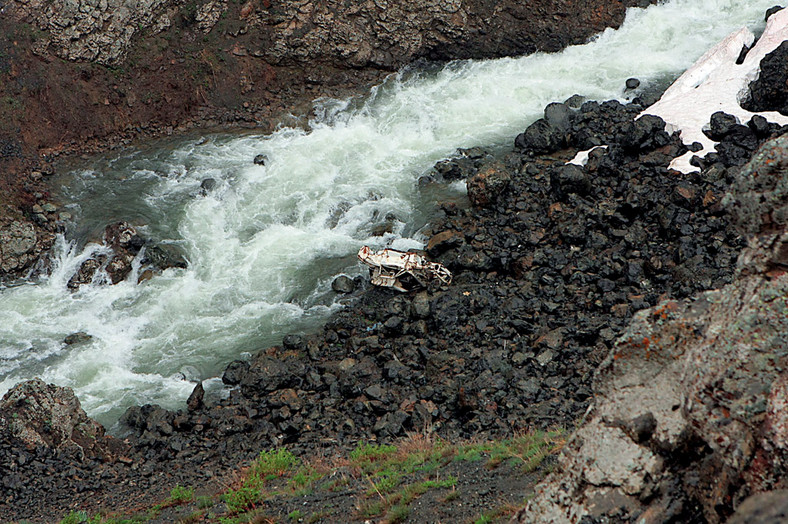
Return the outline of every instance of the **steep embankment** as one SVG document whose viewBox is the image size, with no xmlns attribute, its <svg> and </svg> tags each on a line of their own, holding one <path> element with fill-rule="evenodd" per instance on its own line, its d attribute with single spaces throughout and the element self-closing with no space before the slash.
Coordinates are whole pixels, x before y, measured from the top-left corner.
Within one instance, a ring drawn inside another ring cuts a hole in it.
<svg viewBox="0 0 788 524">
<path fill-rule="evenodd" d="M 593 405 L 585 421 L 567 445 L 556 472 L 541 485 L 537 495 L 520 514 L 520 522 L 784 522 L 788 516 L 786 473 L 788 466 L 788 373 L 788 314 L 786 270 L 788 266 L 788 139 L 783 135 L 763 146 L 744 168 L 727 167 L 733 181 L 724 202 L 739 232 L 749 243 L 738 258 L 734 282 L 681 301 L 663 300 L 657 306 L 637 313 L 595 375 Z M 703 116 L 690 113 L 725 109 L 734 114 L 715 112 L 703 133 L 706 144 L 716 144 L 716 152 L 683 164 L 707 175 L 728 159 L 734 167 L 749 156 L 746 145 L 767 121 L 756 116 L 742 126 L 732 114 L 752 116 L 746 110 L 777 111 L 774 118 L 785 118 L 784 101 L 779 95 L 785 88 L 788 23 L 788 12 L 782 11 L 770 17 L 766 32 L 750 52 L 761 64 L 757 75 L 750 74 L 756 64 L 741 59 L 728 38 L 683 75 L 675 85 L 689 87 L 678 100 L 667 95 L 650 109 L 683 123 L 688 136 L 700 135 Z M 729 89 L 746 83 L 756 76 L 744 101 L 737 100 Z M 712 98 L 718 88 L 720 99 Z"/>
<path fill-rule="evenodd" d="M 0 211 L 0 278 L 7 280 L 28 270 L 50 246 L 60 217 L 49 198 L 44 178 L 52 171 L 47 162 L 60 152 L 105 149 L 137 137 L 171 133 L 189 126 L 239 126 L 272 127 L 285 113 L 303 114 L 314 97 L 346 95 L 419 58 L 442 59 L 490 57 L 554 50 L 582 41 L 603 28 L 621 24 L 627 6 L 650 3 L 643 0 L 607 2 L 532 2 L 523 7 L 516 2 L 443 2 L 417 1 L 390 5 L 386 2 L 235 2 L 162 0 L 129 8 L 119 2 L 6 2 L 0 10 L 0 188 L 4 197 Z"/>
</svg>

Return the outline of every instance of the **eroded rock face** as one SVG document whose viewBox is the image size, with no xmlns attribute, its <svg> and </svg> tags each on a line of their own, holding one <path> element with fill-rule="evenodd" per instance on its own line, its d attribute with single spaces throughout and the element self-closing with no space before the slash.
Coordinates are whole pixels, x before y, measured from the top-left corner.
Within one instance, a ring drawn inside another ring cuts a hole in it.
<svg viewBox="0 0 788 524">
<path fill-rule="evenodd" d="M 34 449 L 40 447 L 49 448 L 80 460 L 99 456 L 104 459 L 109 459 L 118 448 L 110 437 L 105 437 L 103 427 L 86 415 L 72 389 L 48 385 L 38 378 L 17 385 L 6 393 L 0 402 L 0 435 L 3 440 L 12 439 L 26 449 Z"/>
<path fill-rule="evenodd" d="M 53 243 L 54 235 L 45 231 L 37 231 L 32 223 L 14 220 L 8 222 L 4 225 L 0 225 L 0 278 L 7 275 L 18 275 L 31 267 L 38 260 L 42 253 L 51 247 Z"/>
<path fill-rule="evenodd" d="M 556 51 L 570 44 L 579 43 L 607 27 L 621 25 L 627 6 L 648 5 L 650 0 L 629 0 L 578 2 L 569 1 L 499 2 L 492 4 L 486 0 L 410 0 L 403 2 L 368 0 L 361 2 L 288 0 L 274 3 L 266 0 L 257 4 L 248 1 L 238 14 L 246 26 L 243 30 L 259 34 L 260 48 L 251 53 L 264 57 L 272 64 L 293 65 L 319 61 L 341 67 L 369 67 L 396 69 L 417 58 L 445 59 L 495 57 L 539 51 Z M 68 0 L 14 0 L 8 5 L 10 14 L 36 24 L 46 35 L 38 44 L 40 53 L 50 51 L 62 58 L 75 61 L 93 61 L 108 65 L 117 65 L 123 61 L 135 35 L 148 29 L 158 33 L 177 23 L 195 23 L 201 32 L 209 34 L 228 11 L 228 2 L 213 0 L 189 4 L 181 0 L 138 0 L 130 3 L 119 0 L 94 0 L 87 2 Z M 233 54 L 246 54 L 247 50 L 238 48 Z"/>
<path fill-rule="evenodd" d="M 785 160 L 788 141 L 782 136 L 768 143 L 739 175 L 734 191 L 728 197 L 730 207 L 740 210 L 740 223 L 753 237 L 739 260 L 739 279 L 726 287 L 680 302 L 668 301 L 638 313 L 599 371 L 595 379 L 596 401 L 585 425 L 580 428 L 565 449 L 559 470 L 542 484 L 535 499 L 520 513 L 520 522 L 624 522 L 649 522 L 692 521 L 698 517 L 712 523 L 724 521 L 745 497 L 753 493 L 785 487 L 788 464 L 788 371 L 788 275 L 780 264 L 774 265 L 775 255 L 787 251 L 786 224 L 767 218 L 788 204 L 788 195 L 775 190 L 788 180 Z M 770 199 L 755 198 L 755 193 L 767 187 Z"/>
<path fill-rule="evenodd" d="M 357 67 L 369 66 L 394 69 L 418 57 L 433 59 L 480 58 L 529 53 L 539 50 L 554 51 L 573 43 L 579 43 L 608 25 L 617 26 L 622 22 L 626 7 L 634 5 L 649 5 L 648 1 L 639 2 L 630 0 L 609 2 L 595 0 L 583 3 L 567 1 L 553 2 L 488 2 L 484 0 L 409 0 L 405 2 L 394 2 L 390 0 L 371 0 L 350 3 L 337 0 L 325 2 L 285 2 L 269 9 L 270 24 L 275 28 L 265 56 L 275 63 L 326 61 Z"/>
<path fill-rule="evenodd" d="M 184 3 L 176 0 L 137 0 L 130 2 L 119 0 L 92 0 L 85 2 L 70 0 L 20 0 L 9 3 L 10 14 L 34 22 L 47 36 L 37 44 L 39 52 L 51 51 L 56 55 L 67 60 L 96 62 L 107 65 L 116 65 L 124 59 L 135 34 L 142 30 L 155 26 L 162 30 L 170 26 L 170 19 L 166 11 Z"/>
</svg>

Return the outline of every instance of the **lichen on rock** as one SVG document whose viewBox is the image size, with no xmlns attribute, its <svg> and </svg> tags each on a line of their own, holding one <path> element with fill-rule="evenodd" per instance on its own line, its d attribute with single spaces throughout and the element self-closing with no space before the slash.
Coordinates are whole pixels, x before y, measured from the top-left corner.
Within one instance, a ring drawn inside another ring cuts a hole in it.
<svg viewBox="0 0 788 524">
<path fill-rule="evenodd" d="M 101 425 L 87 416 L 72 389 L 48 384 L 37 378 L 19 384 L 7 392 L 0 401 L 0 440 L 14 440 L 24 448 L 31 449 L 39 447 L 50 448 L 79 460 L 96 457 L 111 459 L 114 453 L 120 449 L 119 444 L 109 437 L 105 437 L 105 430 Z"/>
</svg>

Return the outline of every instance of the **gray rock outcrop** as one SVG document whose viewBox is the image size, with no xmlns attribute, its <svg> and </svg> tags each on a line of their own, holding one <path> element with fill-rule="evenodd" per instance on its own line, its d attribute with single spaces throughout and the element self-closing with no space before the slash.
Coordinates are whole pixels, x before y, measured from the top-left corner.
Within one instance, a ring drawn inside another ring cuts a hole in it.
<svg viewBox="0 0 788 524">
<path fill-rule="evenodd" d="M 116 440 L 105 436 L 103 427 L 87 416 L 72 389 L 45 384 L 41 379 L 36 378 L 19 384 L 7 392 L 0 401 L 0 441 L 14 440 L 26 449 L 50 448 L 79 460 L 87 458 L 99 457 L 109 461 L 122 447 Z"/>
<path fill-rule="evenodd" d="M 243 32 L 256 35 L 260 48 L 250 50 L 254 56 L 265 57 L 271 64 L 286 65 L 320 62 L 343 68 L 373 67 L 394 70 L 418 58 L 445 59 L 495 57 L 543 51 L 556 51 L 570 44 L 579 43 L 607 27 L 621 25 L 627 7 L 652 3 L 648 0 L 591 1 L 582 3 L 569 1 L 497 2 L 492 6 L 487 0 L 409 0 L 403 3 L 384 0 L 367 0 L 359 2 L 298 0 L 246 2 L 237 14 L 225 1 L 211 0 L 188 4 L 182 0 L 90 0 L 86 2 L 71 0 L 12 0 L 6 8 L 12 16 L 34 24 L 43 34 L 37 45 L 40 53 L 50 52 L 67 60 L 96 62 L 107 65 L 117 65 L 123 62 L 135 36 L 145 31 L 160 32 L 177 23 L 196 26 L 201 33 L 211 33 L 223 17 L 238 17 L 245 25 Z M 247 53 L 239 48 L 232 53 Z"/>
<path fill-rule="evenodd" d="M 107 65 L 116 65 L 123 61 L 136 33 L 155 26 L 160 31 L 170 26 L 170 18 L 174 13 L 173 9 L 184 2 L 176 0 L 92 0 L 85 1 L 66 0 L 17 0 L 9 3 L 8 8 L 11 14 L 34 23 L 46 36 L 37 43 L 37 51 L 44 53 L 49 51 L 66 60 L 96 62 Z"/>
<path fill-rule="evenodd" d="M 37 231 L 33 224 L 19 220 L 9 220 L 4 224 L 0 223 L 0 277 L 8 275 L 18 275 L 31 268 L 39 259 L 43 253 L 51 247 L 54 241 L 54 235 L 45 231 Z"/>
<path fill-rule="evenodd" d="M 766 144 L 740 174 L 727 204 L 738 213 L 740 227 L 751 235 L 748 248 L 741 254 L 737 281 L 725 287 L 682 302 L 664 301 L 656 307 L 639 312 L 596 375 L 594 406 L 563 452 L 558 469 L 541 484 L 535 497 L 517 517 L 520 522 L 685 522 L 697 519 L 713 523 L 724 522 L 746 497 L 754 493 L 785 488 L 788 465 L 788 263 L 788 236 L 782 210 L 788 202 L 788 192 L 780 190 L 788 181 L 788 138 L 781 137 Z"/>
</svg>

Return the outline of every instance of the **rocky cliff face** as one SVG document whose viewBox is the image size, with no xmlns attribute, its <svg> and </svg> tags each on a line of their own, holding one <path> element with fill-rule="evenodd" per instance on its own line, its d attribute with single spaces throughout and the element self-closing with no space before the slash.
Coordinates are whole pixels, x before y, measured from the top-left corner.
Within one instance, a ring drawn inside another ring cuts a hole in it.
<svg viewBox="0 0 788 524">
<path fill-rule="evenodd" d="M 169 14 L 174 14 L 177 5 L 184 3 L 167 0 L 147 0 L 132 2 L 117 0 L 98 0 L 83 2 L 71 0 L 16 0 L 7 7 L 10 15 L 22 20 L 33 22 L 38 30 L 46 35 L 35 43 L 34 50 L 44 57 L 50 52 L 59 57 L 72 61 L 95 62 L 107 65 L 114 65 L 123 61 L 135 35 L 152 26 L 159 32 L 170 26 Z"/>
<path fill-rule="evenodd" d="M 521 514 L 520 522 L 684 522 L 693 521 L 722 522 L 751 494 L 785 488 L 788 463 L 788 375 L 785 371 L 788 357 L 788 232 L 784 215 L 788 197 L 788 137 L 782 136 L 764 146 L 739 176 L 726 201 L 738 213 L 740 229 L 750 235 L 749 247 L 740 255 L 737 281 L 725 287 L 681 302 L 668 301 L 638 313 L 597 374 L 595 385 L 596 400 L 587 420 L 568 444 L 557 472 L 541 486 L 537 496 Z"/>
<path fill-rule="evenodd" d="M 534 52 L 538 50 L 555 51 L 573 43 L 578 43 L 609 26 L 620 25 L 627 7 L 635 5 L 647 6 L 650 0 L 629 0 L 578 2 L 564 0 L 560 2 L 491 2 L 487 0 L 409 0 L 405 2 L 370 0 L 361 2 L 289 0 L 278 2 L 248 0 L 238 11 L 225 1 L 146 0 L 142 1 L 98 0 L 83 2 L 68 0 L 13 0 L 7 8 L 12 16 L 32 23 L 46 35 L 34 47 L 39 54 L 51 53 L 68 60 L 117 65 L 124 61 L 135 37 L 146 31 L 158 34 L 184 22 L 193 22 L 201 33 L 211 33 L 219 21 L 237 17 L 243 22 L 243 34 L 253 34 L 252 52 L 273 64 L 326 62 L 341 68 L 374 67 L 390 70 L 400 67 L 416 58 L 447 59 L 494 57 Z"/>
</svg>

